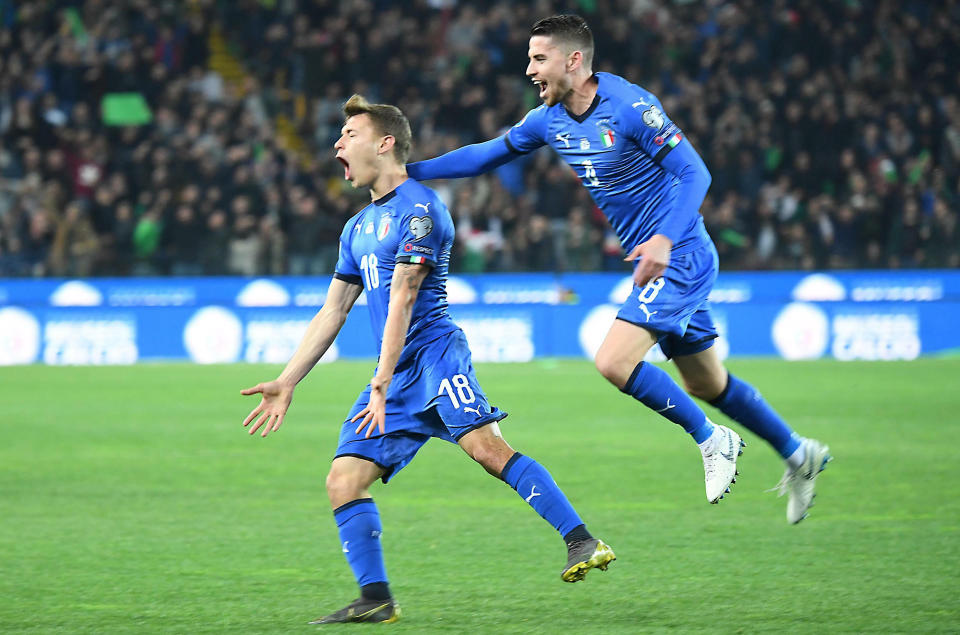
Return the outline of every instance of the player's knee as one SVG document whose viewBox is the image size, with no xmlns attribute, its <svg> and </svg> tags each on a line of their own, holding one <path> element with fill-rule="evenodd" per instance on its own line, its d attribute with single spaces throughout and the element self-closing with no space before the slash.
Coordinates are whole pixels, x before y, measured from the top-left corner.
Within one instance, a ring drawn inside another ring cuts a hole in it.
<svg viewBox="0 0 960 635">
<path fill-rule="evenodd" d="M 365 489 L 360 479 L 353 475 L 349 471 L 339 470 L 333 467 L 328 474 L 326 480 L 326 490 L 331 503 L 335 507 L 360 497 L 363 490 Z"/>
<path fill-rule="evenodd" d="M 515 452 L 503 438 L 497 423 L 493 422 L 487 425 L 482 426 L 469 432 L 459 439 L 458 443 L 467 454 L 491 474 L 498 477 L 509 459 Z"/>
<path fill-rule="evenodd" d="M 623 359 L 613 354 L 607 354 L 602 351 L 595 357 L 595 365 L 598 371 L 610 382 L 619 388 L 623 387 L 633 369 L 627 369 Z"/>
<path fill-rule="evenodd" d="M 705 401 L 710 401 L 716 398 L 723 390 L 723 386 L 718 384 L 713 378 L 690 378 L 684 377 L 684 386 L 687 393 L 695 397 Z"/>
<path fill-rule="evenodd" d="M 490 465 L 496 461 L 496 453 L 492 448 L 487 445 L 481 445 L 471 449 L 470 456 L 478 463 L 490 472 Z"/>
<path fill-rule="evenodd" d="M 499 475 L 505 465 L 514 452 L 505 443 L 489 442 L 476 444 L 467 451 L 473 459 L 483 467 L 488 472 L 494 475 Z"/>
</svg>

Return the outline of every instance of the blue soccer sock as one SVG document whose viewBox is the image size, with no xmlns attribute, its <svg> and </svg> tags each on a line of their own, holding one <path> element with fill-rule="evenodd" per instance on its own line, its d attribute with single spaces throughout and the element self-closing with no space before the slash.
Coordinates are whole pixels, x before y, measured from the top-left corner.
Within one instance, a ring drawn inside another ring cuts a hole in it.
<svg viewBox="0 0 960 635">
<path fill-rule="evenodd" d="M 714 426 L 704 413 L 682 388 L 663 370 L 651 364 L 640 362 L 621 391 L 632 396 L 652 410 L 684 428 L 699 445 L 710 437 L 714 430 Z"/>
<path fill-rule="evenodd" d="M 533 459 L 517 452 L 508 461 L 501 473 L 501 479 L 511 486 L 538 514 L 546 520 L 565 537 L 578 527 L 584 524 L 566 497 L 547 470 Z"/>
<path fill-rule="evenodd" d="M 710 403 L 730 418 L 739 423 L 768 442 L 785 460 L 792 455 L 802 443 L 802 439 L 790 427 L 770 406 L 753 386 L 728 373 L 728 382 L 723 392 Z"/>
<path fill-rule="evenodd" d="M 387 583 L 387 578 L 380 539 L 382 528 L 378 511 L 372 498 L 355 499 L 337 508 L 334 512 L 343 551 L 361 589 L 368 587 L 376 590 L 380 595 L 384 590 L 383 584 Z"/>
</svg>

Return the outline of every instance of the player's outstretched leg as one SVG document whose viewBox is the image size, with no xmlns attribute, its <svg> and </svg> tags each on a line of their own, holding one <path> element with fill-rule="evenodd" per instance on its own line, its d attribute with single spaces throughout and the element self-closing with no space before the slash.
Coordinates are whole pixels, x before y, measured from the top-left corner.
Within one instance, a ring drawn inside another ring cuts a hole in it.
<svg viewBox="0 0 960 635">
<path fill-rule="evenodd" d="M 360 588 L 361 596 L 342 609 L 309 622 L 309 624 L 324 624 L 354 622 L 395 622 L 400 616 L 400 608 L 390 593 L 381 544 L 382 526 L 377 508 L 367 489 L 382 471 L 372 463 L 355 457 L 337 457 L 334 462 L 327 480 L 327 490 L 332 504 L 337 505 L 334 512 L 343 552 L 354 574 Z"/>
<path fill-rule="evenodd" d="M 674 360 L 690 393 L 709 402 L 725 414 L 768 442 L 786 462 L 786 473 L 776 489 L 789 495 L 787 514 L 788 521 L 795 524 L 804 518 L 814 498 L 814 485 L 818 474 L 830 459 L 827 447 L 814 439 L 805 439 L 797 434 L 777 412 L 769 405 L 756 388 L 728 372 L 713 347 L 694 354 L 675 356 Z"/>
<path fill-rule="evenodd" d="M 547 470 L 532 458 L 517 452 L 510 458 L 500 474 L 501 479 L 512 487 L 533 509 L 558 530 L 563 537 L 568 549 L 568 561 L 561 574 L 562 579 L 567 582 L 576 582 L 584 579 L 589 570 L 595 568 L 606 570 L 610 562 L 616 559 L 614 552 L 601 540 L 593 537 L 587 530 L 585 525 L 564 494 Z"/>
<path fill-rule="evenodd" d="M 567 498 L 546 469 L 533 459 L 513 450 L 500 436 L 495 423 L 472 431 L 460 439 L 460 444 L 466 452 L 492 474 L 498 476 L 515 490 L 521 498 L 558 531 L 566 543 L 568 554 L 567 563 L 560 576 L 565 582 L 576 582 L 583 579 L 592 568 L 606 570 L 610 562 L 616 559 L 614 552 L 603 541 L 592 536 Z"/>
<path fill-rule="evenodd" d="M 709 503 L 716 503 L 728 492 L 737 474 L 737 461 L 743 445 L 738 435 L 724 426 L 715 425 L 681 387 L 662 369 L 642 361 L 647 352 L 657 343 L 657 338 L 651 331 L 626 321 L 617 319 L 613 324 L 598 352 L 595 361 L 598 371 L 611 383 L 658 414 L 681 426 L 699 446 L 704 466 L 706 496 Z"/>
<path fill-rule="evenodd" d="M 788 494 L 787 519 L 794 525 L 804 519 L 815 495 L 814 487 L 817 477 L 831 458 L 827 447 L 815 440 L 800 437 L 766 401 L 756 388 L 728 372 L 726 387 L 711 403 L 725 414 L 765 440 L 781 455 L 787 465 L 785 475 L 777 487 L 781 494 Z"/>
<path fill-rule="evenodd" d="M 806 438 L 803 442 L 803 461 L 798 467 L 794 468 L 788 466 L 783 477 L 775 489 L 779 491 L 779 495 L 788 494 L 787 517 L 789 523 L 796 524 L 806 518 L 815 496 L 815 482 L 819 474 L 832 459 L 827 446 L 813 439 Z"/>
<path fill-rule="evenodd" d="M 744 444 L 736 432 L 724 426 L 715 424 L 710 420 L 684 390 L 663 370 L 651 364 L 640 361 L 621 390 L 671 421 L 681 426 L 693 437 L 701 451 L 704 466 L 706 499 L 713 504 L 718 503 L 730 490 L 730 486 L 736 482 L 737 462 Z"/>
</svg>

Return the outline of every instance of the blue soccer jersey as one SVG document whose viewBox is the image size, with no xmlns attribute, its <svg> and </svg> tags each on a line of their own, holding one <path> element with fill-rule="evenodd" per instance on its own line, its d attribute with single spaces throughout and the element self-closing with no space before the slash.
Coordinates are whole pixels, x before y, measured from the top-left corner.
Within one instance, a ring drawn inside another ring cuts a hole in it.
<svg viewBox="0 0 960 635">
<path fill-rule="evenodd" d="M 628 252 L 657 233 L 667 235 L 674 242 L 672 253 L 676 256 L 697 249 L 710 241 L 698 210 L 700 201 L 690 206 L 678 200 L 682 188 L 676 187 L 679 176 L 663 167 L 662 163 L 676 147 L 685 142 L 681 130 L 666 115 L 658 99 L 648 91 L 618 76 L 607 73 L 595 73 L 598 83 L 596 98 L 586 112 L 578 116 L 569 113 L 561 102 L 549 108 L 544 104 L 530 112 L 503 137 L 511 151 L 518 153 L 527 153 L 549 144 L 574 170 L 611 223 L 623 246 Z"/>
<path fill-rule="evenodd" d="M 341 234 L 339 256 L 335 271 L 335 277 L 364 287 L 373 332 L 379 351 L 388 310 L 392 276 L 396 263 L 421 263 L 431 266 L 431 271 L 423 281 L 415 303 L 405 344 L 398 365 L 420 346 L 458 328 L 448 314 L 445 286 L 454 234 L 454 225 L 449 211 L 433 191 L 413 180 L 408 179 L 390 193 L 368 205 L 347 222 Z"/>
<path fill-rule="evenodd" d="M 544 145 L 550 145 L 574 170 L 611 223 L 627 253 L 659 233 L 672 240 L 671 261 L 663 276 L 642 288 L 635 288 L 617 316 L 657 333 L 666 354 L 687 355 L 703 349 L 717 333 L 709 313 L 708 295 L 717 273 L 716 249 L 705 229 L 699 209 L 710 183 L 710 174 L 693 147 L 665 113 L 658 98 L 644 89 L 610 73 L 596 73 L 597 93 L 590 107 L 580 115 L 570 113 L 561 102 L 548 108 L 545 104 L 531 111 L 502 137 L 456 149 L 439 157 L 407 165 L 408 174 L 415 179 L 462 178 L 486 172 Z"/>
<path fill-rule="evenodd" d="M 366 438 L 355 431 L 356 423 L 350 420 L 369 403 L 370 385 L 362 391 L 342 426 L 336 456 L 356 456 L 369 459 L 384 469 L 385 482 L 405 466 L 428 439 L 434 437 L 453 442 L 474 429 L 505 418 L 506 413 L 491 405 L 477 380 L 465 336 L 447 312 L 446 285 L 451 248 L 454 241 L 454 225 L 449 211 L 433 191 L 409 178 L 392 192 L 367 206 L 347 222 L 341 235 L 339 258 L 334 277 L 364 287 L 374 336 L 380 349 L 389 306 L 390 289 L 395 266 L 399 263 L 426 264 L 432 269 L 421 285 L 413 310 L 405 344 L 397 363 L 386 397 L 386 432 Z"/>
</svg>

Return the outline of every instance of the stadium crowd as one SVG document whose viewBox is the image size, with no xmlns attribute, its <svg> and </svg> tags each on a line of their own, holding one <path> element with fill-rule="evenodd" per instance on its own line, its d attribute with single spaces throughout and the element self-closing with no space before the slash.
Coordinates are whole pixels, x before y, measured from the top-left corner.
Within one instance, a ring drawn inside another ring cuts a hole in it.
<svg viewBox="0 0 960 635">
<path fill-rule="evenodd" d="M 960 263 L 960 72 L 954 60 L 960 59 L 960 2 L 865 0 L 823 3 L 812 0 L 670 2 L 666 0 L 584 0 L 568 3 L 441 0 L 262 0 L 166 2 L 143 0 L 28 0 L 0 4 L 0 276 L 327 274 L 335 262 L 340 227 L 366 201 L 343 178 L 330 150 L 342 124 L 341 103 L 352 93 L 399 105 L 412 121 L 415 159 L 494 137 L 538 103 L 524 72 L 529 27 L 538 17 L 567 10 L 585 15 L 595 32 L 597 70 L 619 73 L 653 91 L 704 158 L 714 179 L 702 211 L 725 268 L 959 267 Z M 454 212 L 459 243 L 453 267 L 457 271 L 623 269 L 621 247 L 574 174 L 545 149 L 477 179 L 434 183 Z M 113 117 L 105 104 L 115 93 L 141 95 L 149 121 Z M 220 33 L 245 72 L 239 79 L 227 77 L 211 48 Z"/>
</svg>

